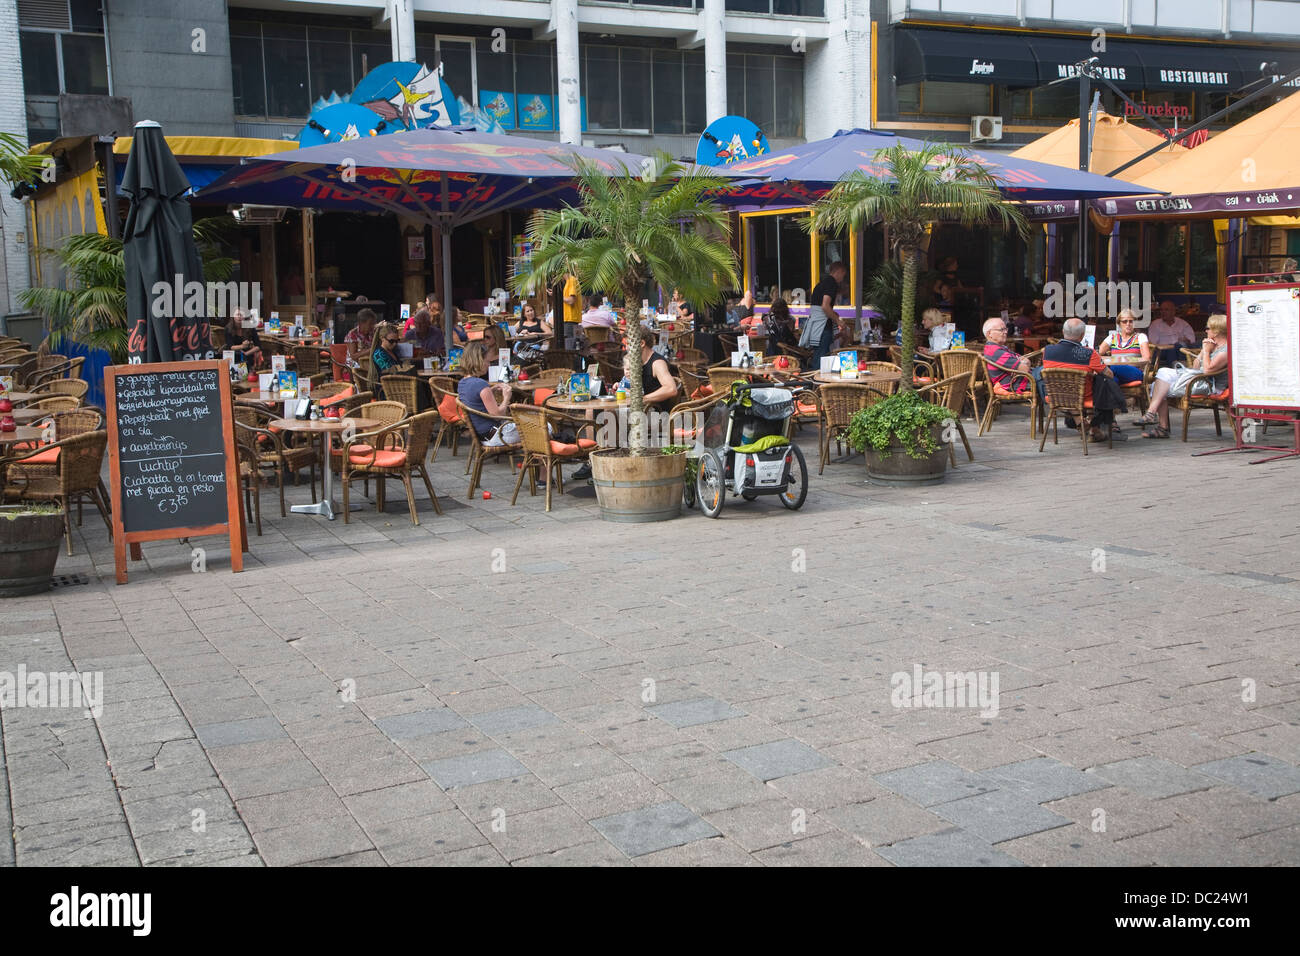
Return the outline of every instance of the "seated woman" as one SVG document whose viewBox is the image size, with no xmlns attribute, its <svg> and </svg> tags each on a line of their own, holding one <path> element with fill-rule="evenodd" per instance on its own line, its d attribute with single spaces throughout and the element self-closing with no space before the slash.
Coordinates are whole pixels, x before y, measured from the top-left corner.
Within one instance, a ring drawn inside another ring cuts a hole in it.
<svg viewBox="0 0 1300 956">
<path fill-rule="evenodd" d="M 646 411 L 658 410 L 661 403 L 666 408 L 668 403 L 678 394 L 678 385 L 672 374 L 668 361 L 653 349 L 656 331 L 651 323 L 642 322 L 643 332 L 641 343 L 641 373 L 644 407 Z"/>
<path fill-rule="evenodd" d="M 514 335 L 549 335 L 553 332 L 551 325 L 538 317 L 535 309 L 531 303 L 526 303 L 522 306 L 520 321 L 515 330 Z"/>
<path fill-rule="evenodd" d="M 1207 318 L 1206 334 L 1201 351 L 1190 369 L 1179 364 L 1173 368 L 1164 368 L 1157 371 L 1147 414 L 1134 424 L 1145 426 L 1143 438 L 1166 438 L 1170 437 L 1169 426 L 1168 401 L 1170 397 L 1180 398 L 1185 394 L 1191 379 L 1200 374 L 1213 374 L 1213 379 L 1197 381 L 1193 386 L 1193 395 L 1214 395 L 1228 388 L 1228 364 L 1227 319 L 1225 315 L 1217 314 Z"/>
<path fill-rule="evenodd" d="M 251 370 L 262 366 L 263 359 L 260 340 L 255 328 L 245 328 L 243 324 L 248 318 L 241 308 L 235 308 L 226 325 L 226 348 L 237 352 L 248 365 Z"/>
<path fill-rule="evenodd" d="M 1123 309 L 1117 318 L 1117 328 L 1109 333 L 1096 349 L 1101 356 L 1109 355 L 1128 361 L 1137 361 L 1148 362 L 1151 357 L 1151 351 L 1146 334 L 1134 330 L 1135 316 L 1131 309 Z M 1140 365 L 1118 363 L 1112 366 L 1112 371 L 1117 382 L 1124 385 L 1142 382 L 1143 371 Z"/>
<path fill-rule="evenodd" d="M 772 303 L 767 315 L 768 345 L 769 354 L 776 354 L 780 345 L 797 347 L 798 338 L 788 304 L 785 299 L 777 297 Z"/>
<path fill-rule="evenodd" d="M 344 341 L 348 347 L 348 357 L 351 362 L 357 363 L 367 348 L 373 349 L 374 332 L 378 319 L 377 315 L 372 309 L 364 308 L 357 313 L 357 325 L 345 335 Z"/>
<path fill-rule="evenodd" d="M 460 402 L 473 411 L 478 411 L 491 415 L 508 415 L 513 392 L 508 383 L 489 384 L 487 380 L 488 352 L 483 342 L 475 341 L 467 345 L 461 359 L 461 368 L 466 374 L 457 384 L 457 394 Z M 506 444 L 516 444 L 521 440 L 514 422 L 500 423 L 501 427 L 493 420 L 470 414 L 471 424 L 482 443 L 490 447 Z"/>
<path fill-rule="evenodd" d="M 467 328 L 464 323 L 463 313 L 460 309 L 453 307 L 452 320 L 452 332 L 451 347 L 465 347 L 469 341 Z M 441 314 L 433 318 L 436 321 L 441 322 Z"/>
<path fill-rule="evenodd" d="M 411 366 L 403 363 L 397 354 L 397 347 L 401 340 L 401 333 L 394 323 L 384 322 L 376 326 L 372 342 L 371 351 L 372 363 L 377 377 L 389 374 L 395 374 L 409 370 Z"/>
</svg>

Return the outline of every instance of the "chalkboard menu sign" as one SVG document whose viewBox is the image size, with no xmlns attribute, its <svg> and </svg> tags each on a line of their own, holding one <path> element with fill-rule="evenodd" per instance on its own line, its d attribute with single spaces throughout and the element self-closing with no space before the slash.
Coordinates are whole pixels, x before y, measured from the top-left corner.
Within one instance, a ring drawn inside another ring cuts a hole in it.
<svg viewBox="0 0 1300 956">
<path fill-rule="evenodd" d="M 139 541 L 229 533 L 232 541 L 232 569 L 242 570 L 243 531 L 233 437 L 228 366 L 222 361 L 185 362 L 116 366 L 105 369 L 105 393 L 107 402 L 115 548 L 119 583 L 126 581 L 126 546 L 130 544 L 133 557 L 139 558 Z"/>
</svg>

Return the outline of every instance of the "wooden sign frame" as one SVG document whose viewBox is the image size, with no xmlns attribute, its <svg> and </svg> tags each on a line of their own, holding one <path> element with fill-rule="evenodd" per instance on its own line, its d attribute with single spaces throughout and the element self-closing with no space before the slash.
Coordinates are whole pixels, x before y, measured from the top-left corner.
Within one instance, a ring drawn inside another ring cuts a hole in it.
<svg viewBox="0 0 1300 956">
<path fill-rule="evenodd" d="M 242 553 L 248 550 L 246 526 L 240 496 L 239 471 L 235 448 L 232 413 L 233 405 L 228 362 L 214 360 L 107 366 L 104 371 L 105 400 L 110 461 L 112 530 L 117 584 L 127 584 L 127 548 L 129 544 L 132 560 L 143 560 L 140 542 L 217 535 L 229 536 L 232 572 L 243 571 Z M 225 457 L 227 517 L 226 522 L 200 527 L 182 527 L 129 532 L 124 529 L 120 452 L 116 404 L 117 380 L 139 374 L 158 374 L 212 370 L 217 373 Z"/>
</svg>

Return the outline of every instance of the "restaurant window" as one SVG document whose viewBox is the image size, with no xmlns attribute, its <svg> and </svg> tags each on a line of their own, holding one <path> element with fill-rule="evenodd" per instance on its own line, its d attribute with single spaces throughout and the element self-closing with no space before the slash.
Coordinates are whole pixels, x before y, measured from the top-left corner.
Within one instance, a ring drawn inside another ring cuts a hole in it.
<svg viewBox="0 0 1300 956">
<path fill-rule="evenodd" d="M 436 69 L 438 64 L 442 66 L 444 83 L 450 88 L 453 98 L 462 98 L 471 103 L 477 103 L 477 90 L 474 73 L 475 40 L 469 39 L 438 37 L 435 60 L 422 60 L 432 69 Z"/>
<path fill-rule="evenodd" d="M 230 25 L 230 38 L 234 111 L 236 115 L 264 116 L 266 112 L 265 81 L 260 23 L 231 20 Z"/>
<path fill-rule="evenodd" d="M 921 83 L 908 83 L 906 84 L 898 84 L 896 88 L 898 113 L 916 114 L 921 112 Z"/>
<path fill-rule="evenodd" d="M 479 43 L 475 45 L 476 69 L 479 89 L 514 94 L 514 69 L 512 43 L 503 44 L 491 43 Z"/>
<path fill-rule="evenodd" d="M 683 76 L 682 55 L 674 50 L 655 50 L 653 54 L 653 128 L 655 133 L 672 134 L 681 134 L 685 133 Z"/>
<path fill-rule="evenodd" d="M 263 30 L 264 65 L 266 73 L 267 107 L 269 116 L 300 117 L 309 114 L 312 100 L 308 93 L 309 70 L 305 27 L 292 25 L 264 23 Z"/>
<path fill-rule="evenodd" d="M 310 97 L 313 104 L 320 98 L 328 100 L 333 93 L 341 97 L 349 95 L 354 85 L 348 31 L 310 27 L 309 34 Z"/>
<path fill-rule="evenodd" d="M 960 116 L 965 117 L 990 113 L 992 87 L 987 85 L 958 82 L 941 82 L 931 81 L 921 84 L 921 111 L 928 115 Z"/>
<path fill-rule="evenodd" d="M 1113 278 L 1129 281 L 1136 280 L 1141 267 L 1140 258 L 1140 248 L 1141 224 L 1133 221 L 1121 221 L 1119 225 L 1117 262 L 1118 266 L 1118 276 Z"/>
<path fill-rule="evenodd" d="M 744 116 L 752 121 L 769 136 L 800 136 L 803 128 L 803 59 L 795 57 L 781 57 L 763 54 L 727 54 L 728 109 L 731 114 Z"/>
<path fill-rule="evenodd" d="M 525 101 L 533 96 L 552 97 L 554 93 L 555 60 L 554 45 L 549 43 L 526 41 L 518 41 L 514 43 L 515 57 L 515 69 L 517 100 L 516 109 L 521 109 Z"/>
<path fill-rule="evenodd" d="M 802 289 L 806 297 L 816 283 L 818 277 L 812 276 L 812 245 L 810 235 L 802 229 L 801 220 L 808 214 L 800 213 L 792 215 L 760 215 L 747 218 L 752 225 L 752 240 L 751 259 L 754 270 L 752 281 L 756 295 L 763 301 L 771 301 L 773 294 L 790 299 L 788 294 L 797 288 Z"/>
<path fill-rule="evenodd" d="M 1212 221 L 1196 221 L 1188 224 L 1188 273 L 1187 288 L 1189 292 L 1217 292 L 1218 266 L 1217 245 Z"/>
</svg>

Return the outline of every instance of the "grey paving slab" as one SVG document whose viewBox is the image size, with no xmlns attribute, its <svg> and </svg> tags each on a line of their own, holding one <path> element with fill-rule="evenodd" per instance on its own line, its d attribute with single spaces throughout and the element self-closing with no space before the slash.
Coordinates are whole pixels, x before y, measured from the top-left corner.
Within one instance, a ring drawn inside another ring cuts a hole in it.
<svg viewBox="0 0 1300 956">
<path fill-rule="evenodd" d="M 967 771 L 946 761 L 933 761 L 902 769 L 874 775 L 876 782 L 924 807 L 928 807 L 996 789 L 997 784 L 979 774 Z"/>
<path fill-rule="evenodd" d="M 694 726 L 745 716 L 744 712 L 720 700 L 705 697 L 668 703 L 647 707 L 647 711 L 678 728 Z"/>
<path fill-rule="evenodd" d="M 1024 866 L 1022 862 L 996 849 L 990 844 L 963 830 L 953 829 L 936 834 L 918 837 L 888 846 L 875 848 L 875 853 L 898 866 L 921 867 L 1013 867 Z"/>
<path fill-rule="evenodd" d="M 721 835 L 714 827 L 677 802 L 671 801 L 651 807 L 616 814 L 592 820 L 591 825 L 616 847 L 631 858 Z"/>
<path fill-rule="evenodd" d="M 1149 798 L 1157 799 L 1214 787 L 1215 781 L 1205 774 L 1181 766 L 1159 757 L 1136 757 L 1129 759 L 1094 767 L 1093 772 L 1103 779 Z"/>
<path fill-rule="evenodd" d="M 746 747 L 724 752 L 722 756 L 744 769 L 762 782 L 818 769 L 832 765 L 832 761 L 814 749 L 798 741 L 789 739 Z"/>
<path fill-rule="evenodd" d="M 994 844 L 1072 823 L 1072 821 L 1040 806 L 1030 798 L 1010 791 L 998 790 L 930 807 L 931 811 L 942 818 L 959 826 L 985 842 Z"/>
<path fill-rule="evenodd" d="M 234 721 L 197 725 L 193 730 L 205 748 L 210 749 L 272 740 L 286 736 L 284 729 L 275 717 L 260 717 Z"/>
<path fill-rule="evenodd" d="M 454 711 L 446 707 L 440 707 L 411 713 L 395 715 L 376 719 L 373 724 L 394 740 L 407 740 L 451 730 L 466 726 L 466 722 Z"/>
<path fill-rule="evenodd" d="M 1256 796 L 1271 800 L 1300 792 L 1300 769 L 1277 758 L 1257 753 L 1253 753 L 1219 760 L 1197 766 L 1195 770 L 1217 778 Z"/>
<path fill-rule="evenodd" d="M 503 750 L 493 749 L 456 757 L 427 762 L 421 766 L 443 790 L 509 778 L 528 773 L 528 769 L 513 756 Z"/>
<path fill-rule="evenodd" d="M 1105 788 L 1109 783 L 1051 758 L 1042 757 L 990 768 L 980 772 L 986 777 L 996 782 L 999 787 L 1017 792 L 1039 804 Z"/>
<path fill-rule="evenodd" d="M 480 731 L 490 736 L 503 736 L 525 730 L 557 723 L 559 719 L 555 714 L 539 706 L 531 705 L 501 709 L 473 715 L 469 719 Z"/>
</svg>

